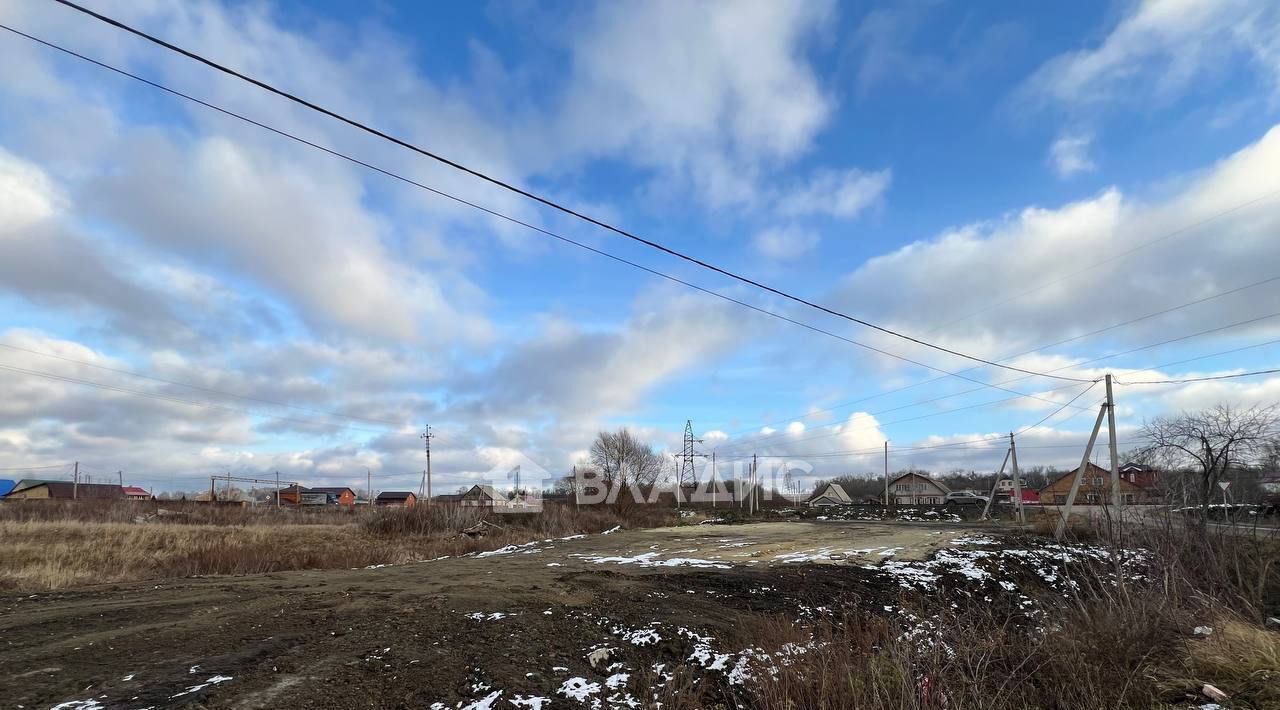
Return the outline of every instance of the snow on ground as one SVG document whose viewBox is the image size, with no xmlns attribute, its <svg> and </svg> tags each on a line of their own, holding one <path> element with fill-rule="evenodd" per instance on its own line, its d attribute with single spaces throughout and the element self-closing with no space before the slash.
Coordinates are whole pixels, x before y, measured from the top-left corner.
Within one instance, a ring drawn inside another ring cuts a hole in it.
<svg viewBox="0 0 1280 710">
<path fill-rule="evenodd" d="M 474 612 L 464 615 L 468 618 L 477 621 L 494 621 L 517 615 L 504 612 L 491 612 L 487 613 L 483 612 Z"/>
<path fill-rule="evenodd" d="M 171 696 L 171 699 L 180 697 L 198 692 L 210 686 L 215 685 L 229 681 L 233 679 L 232 677 L 219 675 L 215 675 L 207 679 L 204 683 L 193 685 L 178 693 Z"/>
<path fill-rule="evenodd" d="M 573 677 L 563 682 L 557 693 L 566 697 L 574 699 L 584 703 L 591 696 L 599 693 L 601 688 L 599 683 L 589 681 L 581 677 Z"/>
<path fill-rule="evenodd" d="M 581 554 L 576 553 L 569 556 L 596 564 L 612 564 L 629 565 L 633 564 L 639 567 L 689 567 L 729 569 L 731 565 L 721 561 L 703 559 L 676 557 L 660 559 L 657 552 L 646 552 L 631 557 L 619 556 L 604 556 Z"/>
</svg>

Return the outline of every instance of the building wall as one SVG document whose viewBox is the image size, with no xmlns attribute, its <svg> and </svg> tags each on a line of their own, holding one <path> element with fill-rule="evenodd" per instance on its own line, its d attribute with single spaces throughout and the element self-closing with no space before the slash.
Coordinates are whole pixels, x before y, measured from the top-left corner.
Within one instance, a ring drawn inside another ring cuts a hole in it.
<svg viewBox="0 0 1280 710">
<path fill-rule="evenodd" d="M 12 492 L 6 496 L 6 500 L 46 500 L 50 498 L 49 487 L 41 485 L 30 488 L 17 492 Z"/>
<path fill-rule="evenodd" d="M 939 505 L 944 503 L 946 492 L 934 481 L 926 477 L 912 474 L 895 480 L 890 485 L 890 492 L 896 505 Z"/>
<path fill-rule="evenodd" d="M 1112 490 L 1110 471 L 1091 465 L 1086 468 L 1075 502 L 1079 504 L 1102 504 L 1111 502 Z M 1069 494 L 1075 476 L 1073 472 L 1051 483 L 1040 491 L 1041 502 L 1047 504 L 1064 505 Z M 1123 502 L 1139 504 L 1153 502 L 1153 496 L 1148 492 L 1121 478 L 1120 483 L 1120 490 Z"/>
</svg>

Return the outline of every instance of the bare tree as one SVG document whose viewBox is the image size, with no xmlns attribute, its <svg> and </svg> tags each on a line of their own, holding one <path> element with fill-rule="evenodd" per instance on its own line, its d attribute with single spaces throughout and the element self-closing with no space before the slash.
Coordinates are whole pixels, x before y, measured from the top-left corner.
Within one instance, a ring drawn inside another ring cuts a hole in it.
<svg viewBox="0 0 1280 710">
<path fill-rule="evenodd" d="M 1153 419 L 1144 424 L 1140 434 L 1148 441 L 1147 455 L 1159 455 L 1172 467 L 1184 467 L 1191 470 L 1202 507 L 1207 510 L 1215 487 L 1229 470 L 1259 463 L 1275 427 L 1279 421 L 1276 406 L 1239 409 L 1226 405 L 1219 405 L 1213 409 Z"/>
<path fill-rule="evenodd" d="M 611 432 L 600 431 L 590 447 L 589 455 L 592 463 L 604 481 L 625 487 L 652 485 L 662 473 L 663 459 L 649 444 L 641 442 L 626 428 Z"/>
</svg>

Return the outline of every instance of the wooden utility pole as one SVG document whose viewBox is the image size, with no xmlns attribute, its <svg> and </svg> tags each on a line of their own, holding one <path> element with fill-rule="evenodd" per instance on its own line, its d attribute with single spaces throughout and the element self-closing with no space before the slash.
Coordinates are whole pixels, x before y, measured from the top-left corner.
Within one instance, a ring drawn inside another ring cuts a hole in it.
<svg viewBox="0 0 1280 710">
<path fill-rule="evenodd" d="M 275 473 L 276 483 L 275 489 L 276 505 L 277 509 L 281 507 L 280 488 L 279 474 L 278 469 Z"/>
<path fill-rule="evenodd" d="M 1069 516 L 1092 453 L 1094 445 L 1104 417 L 1107 411 L 1107 405 L 1105 402 L 1100 408 L 1088 442 L 1082 456 L 1081 462 L 1077 470 L 1064 506 L 1059 512 L 1061 516 L 1055 532 L 1055 537 L 1061 540 L 1065 534 Z"/>
<path fill-rule="evenodd" d="M 372 505 L 371 471 L 371 470 L 367 468 L 366 497 L 366 503 Z"/>
<path fill-rule="evenodd" d="M 1022 497 L 1022 490 L 1020 478 L 1020 472 L 1017 459 L 1016 450 L 1016 445 L 1013 432 L 1010 432 L 1010 445 L 1009 449 L 1010 453 L 1012 468 L 1012 473 L 1014 486 L 1015 506 L 1016 516 L 1019 523 L 1025 523 L 1025 516 Z"/>
<path fill-rule="evenodd" d="M 1109 449 L 1111 465 L 1112 489 L 1112 505 L 1119 511 L 1122 504 L 1122 498 L 1120 490 L 1119 467 L 1117 448 L 1117 437 L 1112 386 L 1112 376 L 1109 372 L 1105 377 L 1106 399 L 1106 404 L 1108 415 L 1109 437 Z"/>
</svg>

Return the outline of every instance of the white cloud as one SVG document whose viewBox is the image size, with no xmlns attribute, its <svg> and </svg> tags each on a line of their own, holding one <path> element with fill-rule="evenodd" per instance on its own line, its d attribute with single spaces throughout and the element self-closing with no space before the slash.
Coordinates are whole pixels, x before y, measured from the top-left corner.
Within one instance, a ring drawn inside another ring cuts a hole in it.
<svg viewBox="0 0 1280 710">
<path fill-rule="evenodd" d="M 840 171 L 822 170 L 813 175 L 807 184 L 779 195 L 777 211 L 784 216 L 826 215 L 846 219 L 855 217 L 868 208 L 879 202 L 890 184 L 892 175 L 890 169 L 868 172 L 856 169 Z"/>
<path fill-rule="evenodd" d="M 792 159 L 806 151 L 833 111 L 833 100 L 825 94 L 804 55 L 803 42 L 817 32 L 833 10 L 829 2 L 754 2 L 728 4 L 667 2 L 603 4 L 572 47 L 574 73 L 565 102 L 562 127 L 563 144 L 593 156 L 621 155 L 694 187 L 705 201 L 714 206 L 742 205 L 756 196 L 760 166 Z"/>
<path fill-rule="evenodd" d="M 764 229 L 755 235 L 753 243 L 758 252 L 771 259 L 784 260 L 794 259 L 814 249 L 820 241 L 820 235 L 814 230 L 793 226 Z"/>
<path fill-rule="evenodd" d="M 1093 138 L 1083 135 L 1067 135 L 1058 138 L 1050 147 L 1049 155 L 1052 165 L 1059 176 L 1065 178 L 1083 172 L 1091 172 L 1097 168 L 1089 153 Z"/>
<path fill-rule="evenodd" d="M 45 172 L 38 167 L 0 148 L 0 236 L 16 234 L 19 229 L 52 217 L 57 206 L 65 200 Z"/>
<path fill-rule="evenodd" d="M 1179 181 L 1159 199 L 1141 200 L 1111 189 L 1087 199 L 1053 208 L 1030 207 L 1004 219 L 959 227 L 868 261 L 847 278 L 837 302 L 877 316 L 880 322 L 919 335 L 930 334 L 961 350 L 994 356 L 1099 328 L 1203 296 L 1274 276 L 1274 264 L 1280 263 L 1280 213 L 1273 198 L 1246 203 L 1280 188 L 1280 125 L 1255 142 L 1208 169 Z M 1121 329 L 1111 335 L 1112 342 L 1140 342 L 1238 321 L 1263 312 L 1274 300 L 1275 284 Z M 1264 322 L 1232 334 L 1264 334 L 1274 327 Z M 898 352 L 907 352 L 902 343 L 885 344 Z M 1085 341 L 1085 350 L 1097 352 L 1098 344 Z"/>
<path fill-rule="evenodd" d="M 1269 0 L 1151 0 L 1132 4 L 1131 9 L 1096 46 L 1062 54 L 1047 61 L 1028 81 L 1023 92 L 1036 101 L 1052 101 L 1075 111 L 1108 100 L 1134 101 L 1153 98 L 1169 99 L 1183 92 L 1200 76 L 1217 73 L 1220 78 L 1228 78 L 1223 69 L 1239 65 L 1233 59 L 1242 55 L 1250 60 L 1275 92 L 1280 89 L 1280 6 Z"/>
</svg>

